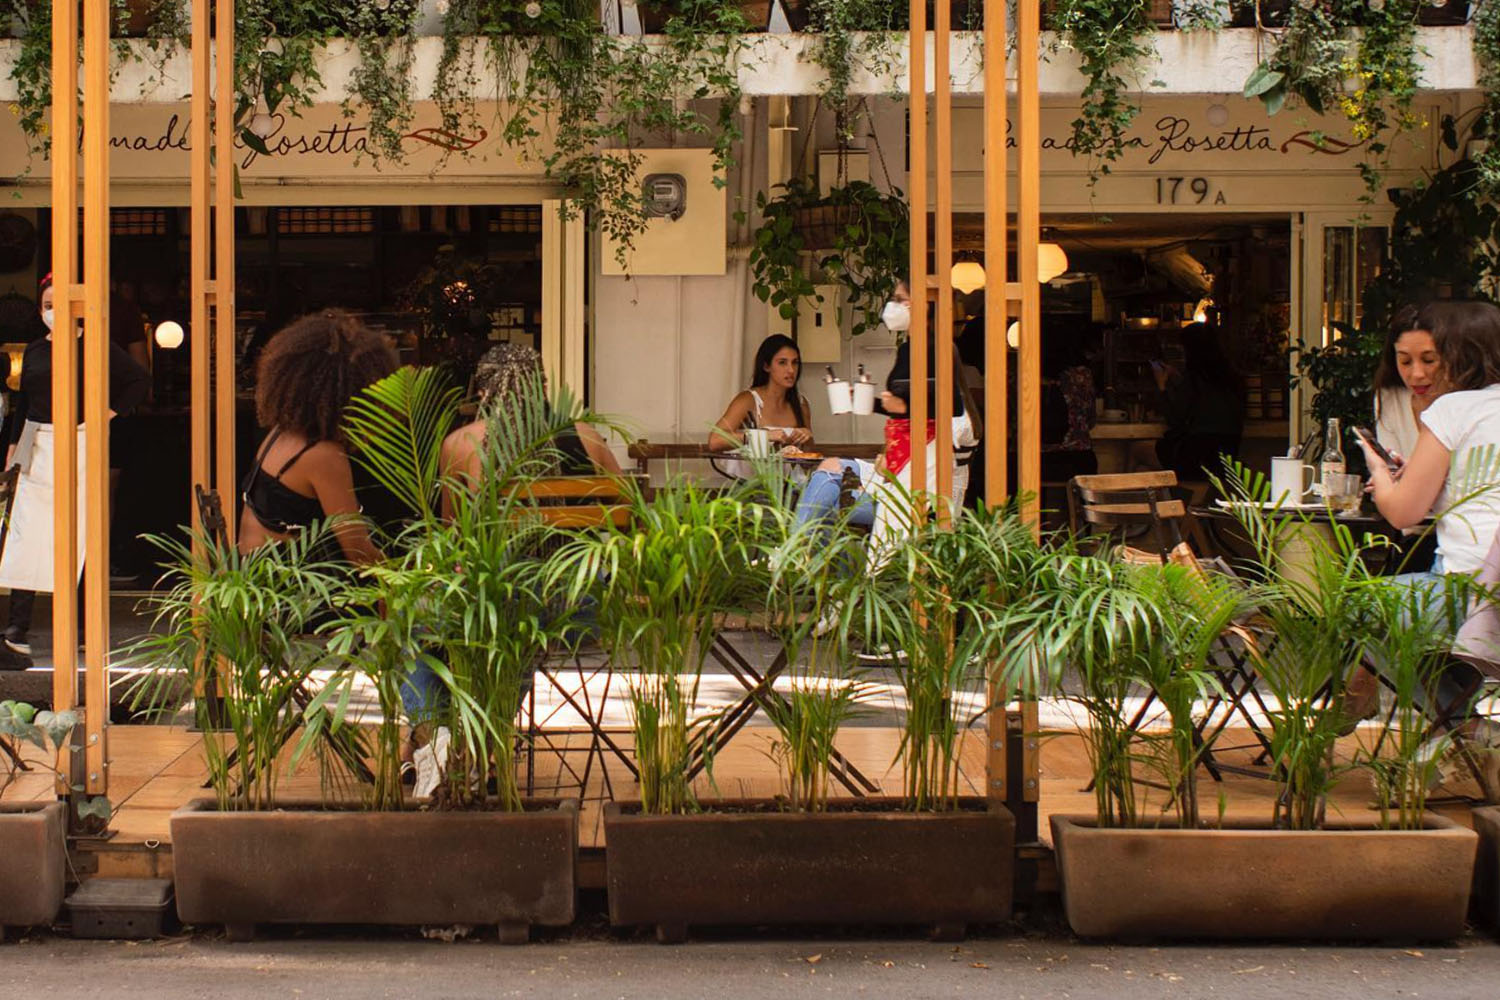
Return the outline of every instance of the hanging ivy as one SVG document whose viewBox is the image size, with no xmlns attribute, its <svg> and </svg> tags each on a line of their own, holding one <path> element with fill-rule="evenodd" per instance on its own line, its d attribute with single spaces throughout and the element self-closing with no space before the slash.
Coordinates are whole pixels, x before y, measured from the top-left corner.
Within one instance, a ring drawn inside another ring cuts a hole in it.
<svg viewBox="0 0 1500 1000">
<path fill-rule="evenodd" d="M 1153 50 L 1151 43 L 1155 28 L 1148 15 L 1148 0 L 1059 0 L 1051 6 L 1051 27 L 1058 32 L 1060 40 L 1077 54 L 1085 81 L 1079 115 L 1072 122 L 1071 148 L 1074 155 L 1088 156 L 1090 183 L 1096 183 L 1125 152 L 1127 133 L 1140 109 L 1127 76 L 1136 76 Z"/>
<path fill-rule="evenodd" d="M 1476 158 L 1477 182 L 1491 197 L 1500 195 L 1500 95 L 1500 0 L 1483 0 L 1473 18 L 1473 46 L 1480 70 L 1479 82 L 1484 94 L 1484 102 L 1472 133 L 1473 137 L 1488 140 L 1488 148 Z"/>
</svg>

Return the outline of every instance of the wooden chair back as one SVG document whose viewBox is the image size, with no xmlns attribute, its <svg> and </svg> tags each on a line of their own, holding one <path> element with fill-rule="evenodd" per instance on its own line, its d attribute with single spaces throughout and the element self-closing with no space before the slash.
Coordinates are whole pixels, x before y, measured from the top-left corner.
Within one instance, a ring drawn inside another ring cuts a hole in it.
<svg viewBox="0 0 1500 1000">
<path fill-rule="evenodd" d="M 1176 473 L 1171 471 L 1145 472 L 1078 476 L 1068 482 L 1069 527 L 1077 535 L 1096 534 L 1115 535 L 1128 544 L 1149 534 L 1155 547 L 1142 553 L 1165 563 L 1183 541 L 1184 527 L 1188 514 L 1187 504 L 1179 497 Z"/>
<path fill-rule="evenodd" d="M 228 531 L 221 497 L 217 490 L 210 489 L 206 490 L 201 484 L 194 484 L 194 492 L 199 514 L 199 520 L 204 532 L 213 544 L 220 545 L 227 543 Z"/>
<path fill-rule="evenodd" d="M 524 494 L 537 501 L 537 513 L 549 524 L 562 529 L 581 529 L 601 527 L 609 523 L 620 528 L 630 520 L 631 512 L 625 481 L 610 476 L 557 476 L 537 479 L 523 487 Z"/>
</svg>

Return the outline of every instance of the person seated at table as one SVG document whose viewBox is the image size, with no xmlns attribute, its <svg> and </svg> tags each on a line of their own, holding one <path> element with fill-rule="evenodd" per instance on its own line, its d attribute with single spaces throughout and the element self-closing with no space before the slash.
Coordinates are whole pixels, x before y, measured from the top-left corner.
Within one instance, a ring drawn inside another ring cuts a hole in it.
<svg viewBox="0 0 1500 1000">
<path fill-rule="evenodd" d="M 399 358 L 386 337 L 371 330 L 346 311 L 330 309 L 296 320 L 269 340 L 257 364 L 256 410 L 258 422 L 269 431 L 241 487 L 244 504 L 237 540 L 242 553 L 298 533 L 318 522 L 341 515 L 333 531 L 346 560 L 357 565 L 375 563 L 382 557 L 361 517 L 351 465 L 342 429 L 344 410 L 354 394 L 396 370 Z"/>
<path fill-rule="evenodd" d="M 745 444 L 745 429 L 756 428 L 767 430 L 770 442 L 805 447 L 813 442 L 810 405 L 798 388 L 801 364 L 800 351 L 793 339 L 774 333 L 762 341 L 755 355 L 750 388 L 736 394 L 710 432 L 707 450 L 715 452 L 728 451 Z"/>
<path fill-rule="evenodd" d="M 476 365 L 473 381 L 480 411 L 474 421 L 449 433 L 442 446 L 441 461 L 445 474 L 476 480 L 481 473 L 483 449 L 487 426 L 496 407 L 511 408 L 531 386 L 540 386 L 545 395 L 546 383 L 541 356 L 534 348 L 524 344 L 502 343 L 487 351 Z M 616 476 L 623 474 L 617 459 L 602 436 L 589 423 L 578 421 L 555 437 L 549 444 L 559 453 L 561 475 L 574 476 L 598 474 Z"/>
<path fill-rule="evenodd" d="M 1398 311 L 1390 327 L 1374 378 L 1376 438 L 1386 449 L 1403 458 L 1414 452 L 1420 432 L 1420 416 L 1446 389 L 1442 363 L 1431 331 L 1417 327 L 1418 306 L 1407 306 Z"/>
<path fill-rule="evenodd" d="M 899 528 L 903 517 L 898 501 L 901 490 L 912 490 L 910 461 L 913 447 L 913 430 L 910 415 L 910 340 L 900 345 L 877 407 L 889 417 L 885 427 L 885 448 L 874 463 L 849 459 L 828 458 L 816 468 L 799 500 L 795 518 L 800 526 L 814 520 L 831 520 L 839 509 L 844 471 L 851 470 L 860 478 L 848 516 L 849 523 L 870 528 L 878 539 Z M 953 512 L 960 510 L 966 486 L 967 468 L 959 463 L 959 450 L 977 445 L 980 433 L 971 408 L 966 405 L 958 359 L 955 351 L 952 398 L 954 454 Z M 926 489 L 929 494 L 937 491 L 937 469 L 935 380 L 929 379 L 928 406 L 925 434 L 926 448 Z M 883 316 L 887 326 L 898 334 L 910 328 L 910 293 L 906 282 L 899 282 Z M 929 335 L 927 346 L 930 372 L 935 369 L 933 342 Z M 901 489 L 891 490 L 887 477 L 893 478 Z"/>
<path fill-rule="evenodd" d="M 1161 466 L 1176 472 L 1180 480 L 1201 480 L 1206 471 L 1220 472 L 1220 455 L 1237 455 L 1242 435 L 1245 396 L 1243 382 L 1223 351 L 1218 328 L 1205 323 L 1193 323 L 1179 331 L 1185 360 L 1182 372 L 1169 365 L 1154 362 L 1152 368 L 1157 386 L 1164 396 L 1167 427 L 1156 447 Z"/>
<path fill-rule="evenodd" d="M 1395 473 L 1361 440 L 1370 473 L 1374 502 L 1381 515 L 1395 528 L 1415 527 L 1435 509 L 1439 559 L 1432 570 L 1395 576 L 1402 585 L 1436 591 L 1443 574 L 1477 574 L 1500 527 L 1500 308 L 1486 302 L 1431 302 L 1416 313 L 1411 329 L 1429 333 L 1441 372 L 1440 383 L 1446 390 L 1420 412 L 1417 443 L 1402 466 Z M 1439 699 L 1451 705 L 1466 688 L 1452 669 L 1439 681 Z"/>
</svg>

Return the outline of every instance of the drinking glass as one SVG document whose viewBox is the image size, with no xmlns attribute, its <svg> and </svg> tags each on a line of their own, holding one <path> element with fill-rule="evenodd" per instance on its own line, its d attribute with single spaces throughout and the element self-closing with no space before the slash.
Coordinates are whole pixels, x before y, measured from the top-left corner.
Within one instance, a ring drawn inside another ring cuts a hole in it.
<svg viewBox="0 0 1500 1000">
<path fill-rule="evenodd" d="M 1327 474 L 1323 477 L 1324 499 L 1328 508 L 1334 515 L 1353 513 L 1359 510 L 1363 497 L 1363 481 L 1360 476 L 1352 474 Z"/>
</svg>

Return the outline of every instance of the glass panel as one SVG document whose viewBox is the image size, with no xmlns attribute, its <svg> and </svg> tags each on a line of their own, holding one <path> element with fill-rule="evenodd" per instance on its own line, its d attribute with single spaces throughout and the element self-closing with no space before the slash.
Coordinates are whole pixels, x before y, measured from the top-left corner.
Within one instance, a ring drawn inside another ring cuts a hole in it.
<svg viewBox="0 0 1500 1000">
<path fill-rule="evenodd" d="M 1378 275 L 1388 235 L 1387 227 L 1328 226 L 1324 230 L 1323 253 L 1324 258 L 1321 320 L 1322 342 L 1326 345 L 1340 336 L 1339 326 L 1357 328 L 1362 318 L 1361 297 L 1366 286 Z"/>
</svg>

